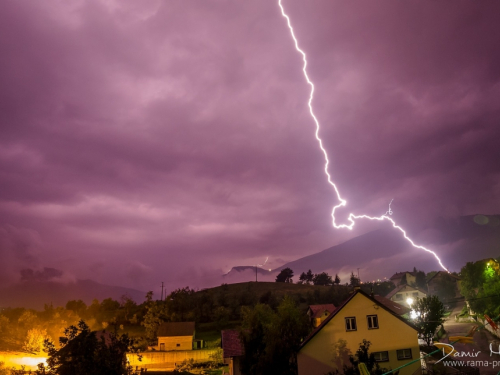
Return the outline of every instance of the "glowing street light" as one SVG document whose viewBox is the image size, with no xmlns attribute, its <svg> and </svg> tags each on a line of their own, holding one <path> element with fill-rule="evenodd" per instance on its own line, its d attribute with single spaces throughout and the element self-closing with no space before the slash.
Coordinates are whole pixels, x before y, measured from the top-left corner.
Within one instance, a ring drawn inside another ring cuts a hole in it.
<svg viewBox="0 0 500 375">
<path fill-rule="evenodd" d="M 414 301 L 411 297 L 408 297 L 406 300 L 406 301 L 410 308 Z"/>
</svg>

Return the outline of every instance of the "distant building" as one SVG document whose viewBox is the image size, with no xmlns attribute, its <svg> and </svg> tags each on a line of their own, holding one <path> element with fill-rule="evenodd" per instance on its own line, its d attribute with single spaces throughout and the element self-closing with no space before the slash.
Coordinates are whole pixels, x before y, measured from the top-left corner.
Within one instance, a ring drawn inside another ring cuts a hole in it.
<svg viewBox="0 0 500 375">
<path fill-rule="evenodd" d="M 342 370 L 343 364 L 349 364 L 348 355 L 355 353 L 363 339 L 370 341 L 370 351 L 375 357 L 381 367 L 393 369 L 416 360 L 415 362 L 399 370 L 399 375 L 412 375 L 421 371 L 420 356 L 417 328 L 385 305 L 382 301 L 392 305 L 396 305 L 396 309 L 403 307 L 383 297 L 375 298 L 360 290 L 356 290 L 351 296 L 322 322 L 320 326 L 307 337 L 303 342 L 297 356 L 298 368 L 298 375 L 323 375 L 331 371 Z"/>
<path fill-rule="evenodd" d="M 399 304 L 385 297 L 379 296 L 380 295 L 376 295 L 372 297 L 379 303 L 383 305 L 388 309 L 392 311 L 395 314 L 402 317 L 407 317 L 411 310 L 407 307 Z"/>
<path fill-rule="evenodd" d="M 403 284 L 407 284 L 409 285 L 416 284 L 416 274 L 413 272 L 403 271 L 405 272 L 401 272 L 395 273 L 392 277 L 391 275 L 390 281 L 394 283 L 395 286 L 399 286 L 403 282 Z M 407 281 L 405 283 L 404 280 L 405 280 Z"/>
<path fill-rule="evenodd" d="M 410 298 L 414 301 L 421 298 L 425 298 L 427 296 L 427 292 L 419 288 L 413 286 L 407 285 L 400 285 L 390 292 L 386 297 L 392 301 L 397 303 L 408 308 L 407 299 Z"/>
<path fill-rule="evenodd" d="M 315 328 L 319 326 L 324 319 L 336 309 L 336 307 L 332 304 L 325 304 L 321 305 L 310 305 L 308 309 L 307 314 L 311 323 L 311 325 Z"/>
<path fill-rule="evenodd" d="M 244 349 L 239 336 L 239 331 L 235 330 L 222 330 L 221 333 L 221 346 L 222 344 L 224 363 L 229 365 L 229 375 L 240 375 L 240 358 L 244 353 Z"/>
<path fill-rule="evenodd" d="M 439 271 L 430 278 L 427 282 L 428 294 L 431 295 L 439 295 L 441 287 L 447 283 L 453 284 L 455 292 L 455 297 L 459 297 L 461 296 L 460 292 L 460 288 L 461 278 L 450 273 L 443 271 Z"/>
<path fill-rule="evenodd" d="M 195 341 L 195 322 L 164 322 L 159 327 L 157 335 L 158 339 L 158 345 L 151 347 L 152 350 L 165 351 L 173 351 L 192 350 L 199 345 L 194 345 Z"/>
</svg>

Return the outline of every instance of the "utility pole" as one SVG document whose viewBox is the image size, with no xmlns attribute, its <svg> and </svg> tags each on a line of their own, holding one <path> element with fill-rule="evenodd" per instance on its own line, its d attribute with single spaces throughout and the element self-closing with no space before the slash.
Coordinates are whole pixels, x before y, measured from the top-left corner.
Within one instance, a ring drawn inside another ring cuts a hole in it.
<svg viewBox="0 0 500 375">
<path fill-rule="evenodd" d="M 163 296 L 164 282 L 162 282 L 161 285 L 161 301 L 163 301 Z"/>
<path fill-rule="evenodd" d="M 255 271 L 256 281 L 257 283 L 257 264 L 255 267 Z"/>
</svg>

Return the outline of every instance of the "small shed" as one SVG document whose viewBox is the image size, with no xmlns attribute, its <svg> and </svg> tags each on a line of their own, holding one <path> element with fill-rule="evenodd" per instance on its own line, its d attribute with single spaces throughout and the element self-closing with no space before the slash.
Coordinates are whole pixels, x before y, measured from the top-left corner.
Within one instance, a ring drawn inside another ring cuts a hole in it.
<svg viewBox="0 0 500 375">
<path fill-rule="evenodd" d="M 190 350 L 194 350 L 193 344 L 195 340 L 195 322 L 164 322 L 159 327 L 157 335 L 158 339 L 158 345 L 152 349 L 162 351 L 169 351 Z"/>
<path fill-rule="evenodd" d="M 240 358 L 244 353 L 244 349 L 239 336 L 239 331 L 235 330 L 222 330 L 221 333 L 221 342 L 223 353 L 224 363 L 229 365 L 229 375 L 240 375 Z"/>
</svg>

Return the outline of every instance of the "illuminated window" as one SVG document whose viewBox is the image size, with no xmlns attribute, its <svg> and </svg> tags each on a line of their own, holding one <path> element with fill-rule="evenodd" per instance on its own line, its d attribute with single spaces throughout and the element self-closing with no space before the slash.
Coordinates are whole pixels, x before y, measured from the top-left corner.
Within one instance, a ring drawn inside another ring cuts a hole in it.
<svg viewBox="0 0 500 375">
<path fill-rule="evenodd" d="M 381 352 L 375 352 L 373 353 L 375 361 L 380 362 L 382 362 L 389 361 L 388 352 L 389 351 L 383 351 Z"/>
<path fill-rule="evenodd" d="M 367 317 L 368 325 L 368 329 L 378 329 L 379 327 L 378 323 L 378 319 L 377 315 L 368 315 Z"/>
<path fill-rule="evenodd" d="M 357 329 L 356 322 L 356 318 L 354 317 L 347 317 L 345 318 L 346 326 L 346 331 L 356 331 Z"/>
<path fill-rule="evenodd" d="M 412 357 L 411 349 L 400 349 L 402 350 L 397 350 L 397 356 L 398 360 L 409 359 L 413 358 Z"/>
</svg>

